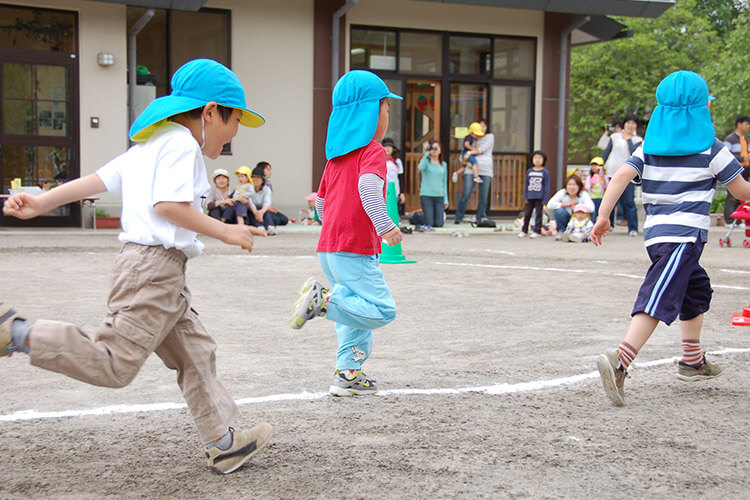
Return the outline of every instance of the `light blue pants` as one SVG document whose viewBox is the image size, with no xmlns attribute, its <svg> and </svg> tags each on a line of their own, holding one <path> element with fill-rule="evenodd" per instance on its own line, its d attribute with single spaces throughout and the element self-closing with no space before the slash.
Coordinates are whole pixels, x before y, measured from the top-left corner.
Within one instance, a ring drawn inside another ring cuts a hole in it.
<svg viewBox="0 0 750 500">
<path fill-rule="evenodd" d="M 358 370 L 369 356 L 373 345 L 373 329 L 384 326 L 396 318 L 396 306 L 378 263 L 379 259 L 377 255 L 362 255 L 344 252 L 328 253 L 320 252 L 318 256 L 321 267 L 329 282 L 331 293 L 329 300 L 326 317 L 335 322 L 335 327 L 338 337 L 337 370 L 351 369 Z"/>
</svg>

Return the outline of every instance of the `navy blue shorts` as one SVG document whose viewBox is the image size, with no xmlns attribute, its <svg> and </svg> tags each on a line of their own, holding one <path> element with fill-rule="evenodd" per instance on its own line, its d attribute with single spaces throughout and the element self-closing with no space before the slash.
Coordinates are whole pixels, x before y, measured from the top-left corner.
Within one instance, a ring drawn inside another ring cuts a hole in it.
<svg viewBox="0 0 750 500">
<path fill-rule="evenodd" d="M 638 294 L 631 316 L 643 312 L 669 325 L 679 316 L 680 320 L 690 320 L 708 311 L 713 290 L 710 285 L 710 280 L 706 272 L 698 263 L 704 246 L 702 242 L 695 243 L 662 243 L 649 246 L 647 250 L 652 263 Z"/>
</svg>

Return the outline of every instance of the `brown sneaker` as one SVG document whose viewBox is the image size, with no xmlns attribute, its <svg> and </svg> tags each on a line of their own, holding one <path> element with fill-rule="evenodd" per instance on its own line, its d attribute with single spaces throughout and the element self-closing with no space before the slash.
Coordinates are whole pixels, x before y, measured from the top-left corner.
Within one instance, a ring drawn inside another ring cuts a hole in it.
<svg viewBox="0 0 750 500">
<path fill-rule="evenodd" d="M 597 365 L 602 381 L 604 389 L 607 395 L 616 406 L 625 406 L 624 381 L 628 373 L 620 368 L 620 359 L 617 350 L 601 355 L 597 358 Z"/>
<path fill-rule="evenodd" d="M 681 361 L 677 362 L 677 379 L 684 381 L 697 381 L 715 378 L 721 375 L 723 371 L 723 368 L 716 364 L 708 362 L 704 356 L 701 365 L 697 367 L 686 364 Z"/>
<path fill-rule="evenodd" d="M 0 303 L 0 357 L 8 356 L 12 355 L 15 350 L 13 346 L 11 328 L 12 322 L 17 319 L 25 320 L 16 311 L 9 306 L 3 303 Z"/>
<path fill-rule="evenodd" d="M 230 426 L 229 430 L 232 434 L 232 446 L 226 450 L 222 450 L 215 446 L 207 449 L 206 456 L 208 460 L 208 466 L 212 467 L 223 474 L 228 474 L 233 472 L 242 466 L 246 461 L 252 457 L 266 445 L 272 436 L 273 430 L 270 424 L 262 422 L 248 431 L 237 430 Z"/>
</svg>

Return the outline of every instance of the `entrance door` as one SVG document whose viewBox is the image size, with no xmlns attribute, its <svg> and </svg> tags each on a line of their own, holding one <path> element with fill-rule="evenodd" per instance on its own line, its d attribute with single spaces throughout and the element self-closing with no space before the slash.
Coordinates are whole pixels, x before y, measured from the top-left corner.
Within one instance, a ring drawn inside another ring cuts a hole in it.
<svg viewBox="0 0 750 500">
<path fill-rule="evenodd" d="M 407 83 L 406 104 L 406 131 L 404 155 L 406 210 L 410 212 L 420 208 L 419 187 L 420 182 L 418 164 L 423 155 L 423 144 L 427 141 L 440 140 L 440 119 L 441 85 L 439 81 L 409 79 Z"/>
<path fill-rule="evenodd" d="M 21 186 L 48 189 L 79 176 L 78 149 L 77 57 L 75 51 L 75 13 L 6 7 L 9 15 L 27 22 L 18 24 L 20 32 L 0 36 L 0 178 L 2 194 L 9 194 L 12 180 L 20 179 Z M 74 226 L 80 223 L 80 207 L 75 203 L 58 208 L 45 216 L 26 221 L 0 215 L 0 226 Z M 50 30 L 58 36 L 50 36 L 46 45 L 40 46 L 39 36 L 33 40 L 28 32 L 33 24 L 37 30 Z"/>
</svg>

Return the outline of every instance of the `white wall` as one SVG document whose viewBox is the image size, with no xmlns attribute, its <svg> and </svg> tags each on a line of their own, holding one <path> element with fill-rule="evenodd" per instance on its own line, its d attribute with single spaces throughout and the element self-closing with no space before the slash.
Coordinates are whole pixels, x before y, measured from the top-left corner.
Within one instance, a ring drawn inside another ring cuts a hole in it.
<svg viewBox="0 0 750 500">
<path fill-rule="evenodd" d="M 244 164 L 253 168 L 258 161 L 268 161 L 273 167 L 274 205 L 288 211 L 287 216 L 294 217 L 297 209 L 305 205 L 304 196 L 311 191 L 312 172 L 313 60 L 313 41 L 314 13 L 312 0 L 210 0 L 205 7 L 232 9 L 232 69 L 238 75 L 245 89 L 249 108 L 261 114 L 267 121 L 263 126 L 253 129 L 242 127 L 232 144 L 233 155 L 207 162 L 209 173 L 219 166 L 232 172 Z M 232 175 L 232 184 L 237 180 Z"/>
<path fill-rule="evenodd" d="M 524 9 L 508 9 L 493 7 L 473 6 L 414 0 L 360 0 L 346 13 L 347 33 L 350 33 L 350 24 L 363 25 L 488 34 L 537 37 L 536 83 L 533 149 L 538 148 L 541 143 L 541 126 L 543 54 L 544 34 L 544 12 Z M 348 56 L 342 64 L 349 70 Z M 349 53 L 349 37 L 347 36 L 346 54 Z"/>
</svg>

